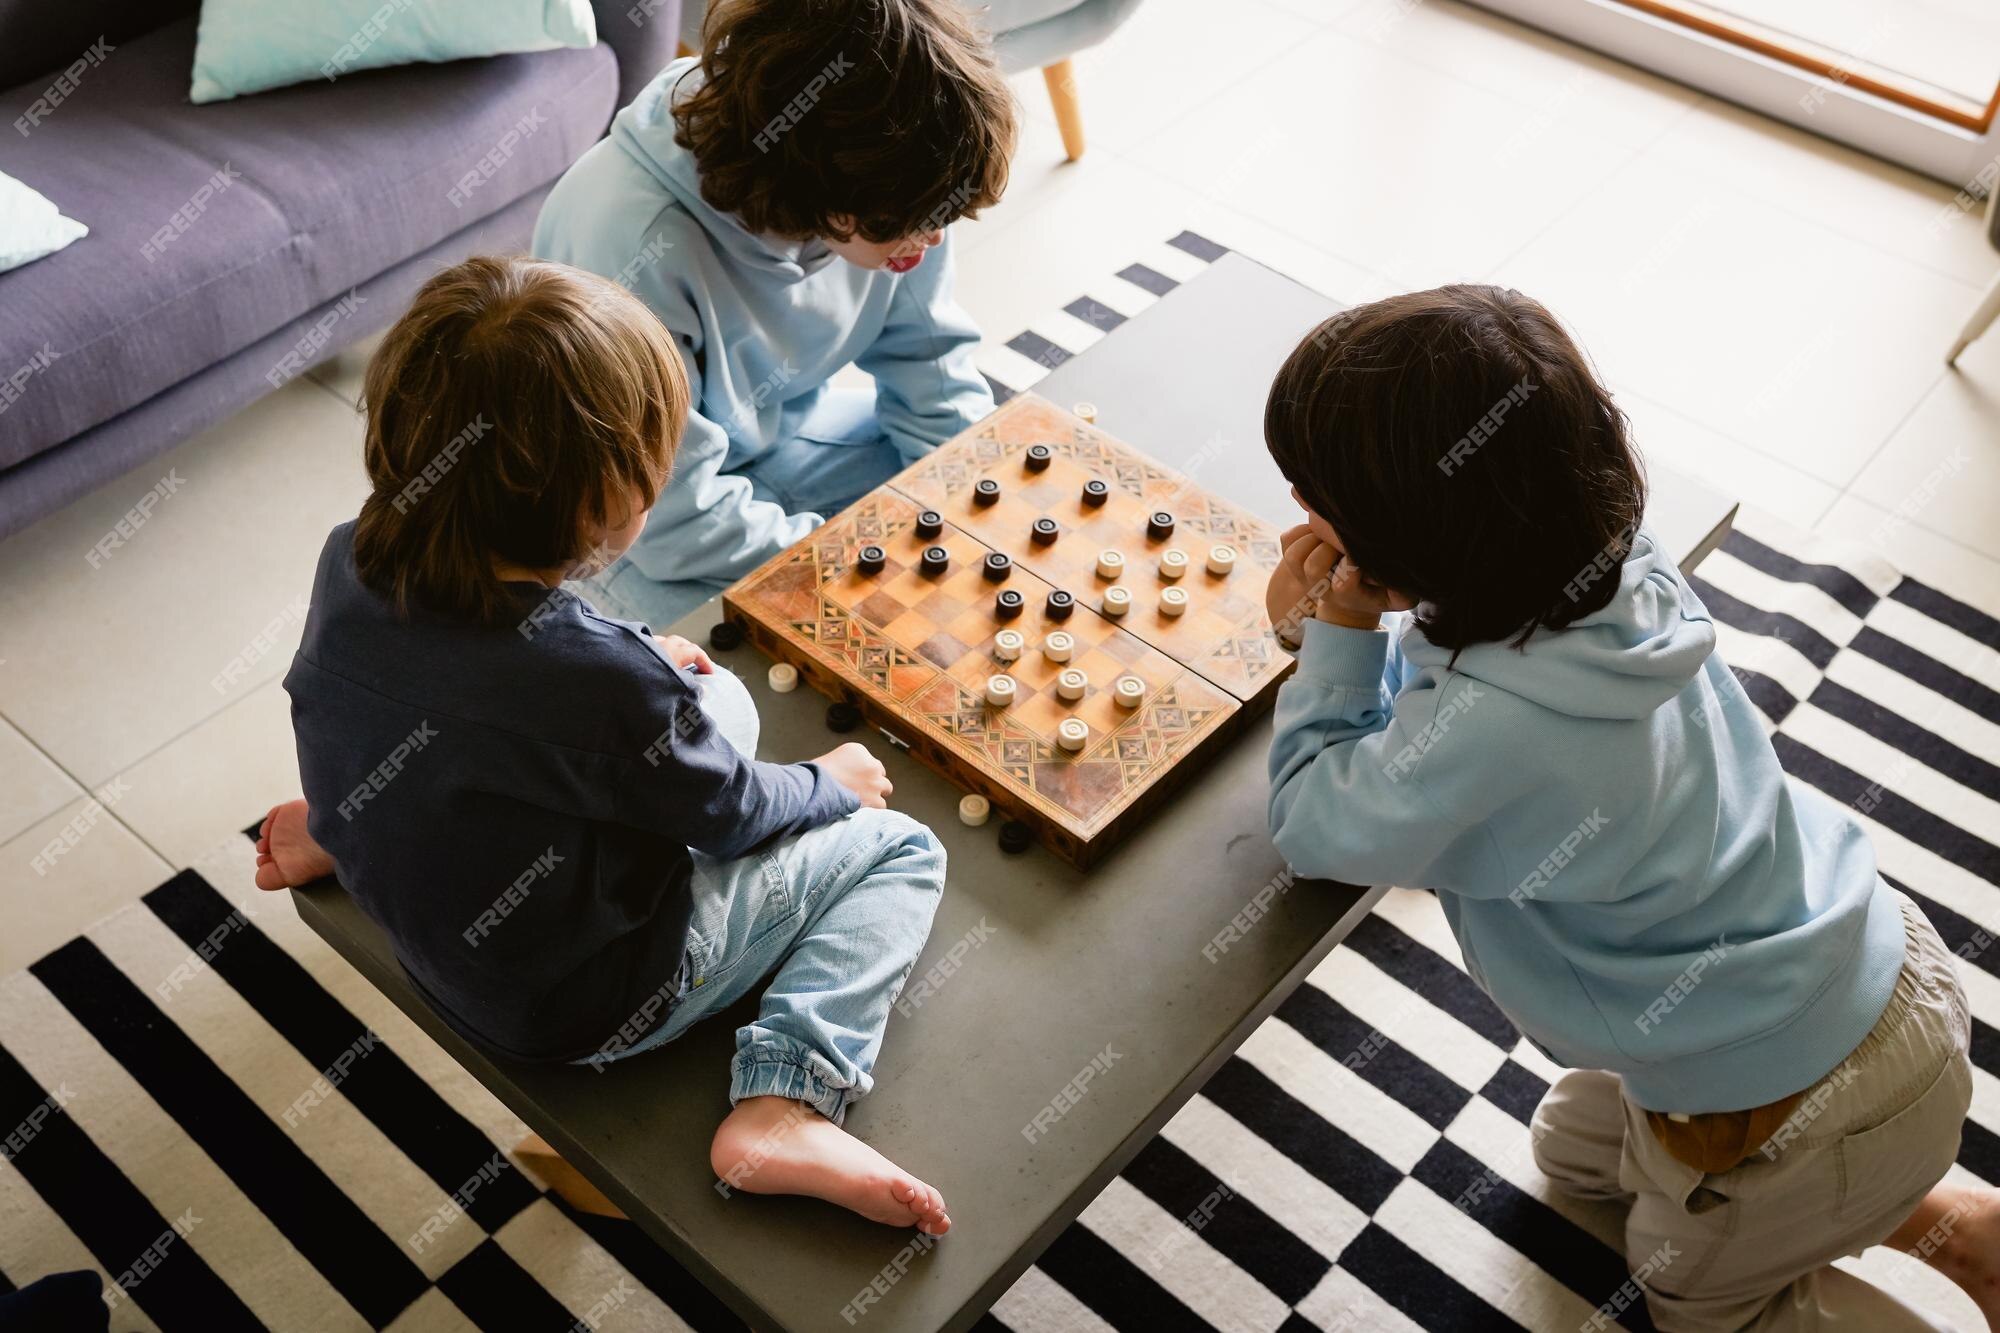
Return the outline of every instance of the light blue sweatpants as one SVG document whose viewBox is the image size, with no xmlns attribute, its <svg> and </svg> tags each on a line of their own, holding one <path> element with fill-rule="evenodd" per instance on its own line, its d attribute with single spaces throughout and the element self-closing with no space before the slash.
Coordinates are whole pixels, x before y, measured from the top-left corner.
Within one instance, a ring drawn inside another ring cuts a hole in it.
<svg viewBox="0 0 2000 1333">
<path fill-rule="evenodd" d="M 680 989 L 662 1022 L 629 1046 L 609 1047 L 579 1063 L 598 1065 L 655 1049 L 764 984 L 758 1016 L 739 1030 L 729 1085 L 732 1104 L 748 1096 L 775 1095 L 807 1102 L 838 1124 L 851 1101 L 869 1091 L 889 1012 L 928 936 L 945 879 L 946 853 L 927 828 L 897 811 L 862 809 L 834 823 L 780 840 L 758 853 L 728 861 L 693 852 L 693 909 Z M 739 679 L 722 668 L 701 678 L 704 705 L 726 738 L 746 755 L 755 755 L 759 726 L 753 702 Z"/>
</svg>

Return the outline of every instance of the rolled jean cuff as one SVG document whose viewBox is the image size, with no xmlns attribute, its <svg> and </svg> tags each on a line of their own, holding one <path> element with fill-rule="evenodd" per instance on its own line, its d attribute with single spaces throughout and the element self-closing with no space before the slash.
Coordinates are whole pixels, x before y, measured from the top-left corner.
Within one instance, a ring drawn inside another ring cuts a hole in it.
<svg viewBox="0 0 2000 1333">
<path fill-rule="evenodd" d="M 854 1094 L 853 1089 L 832 1086 L 821 1071 L 815 1068 L 810 1058 L 766 1045 L 739 1052 L 732 1063 L 730 1093 L 732 1106 L 753 1096 L 777 1096 L 803 1102 L 812 1106 L 836 1125 L 842 1123 L 847 1106 Z"/>
</svg>

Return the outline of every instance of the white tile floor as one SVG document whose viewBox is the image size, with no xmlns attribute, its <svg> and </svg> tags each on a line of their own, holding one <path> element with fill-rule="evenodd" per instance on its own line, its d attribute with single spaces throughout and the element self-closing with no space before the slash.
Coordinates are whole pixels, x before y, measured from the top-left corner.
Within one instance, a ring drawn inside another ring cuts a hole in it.
<svg viewBox="0 0 2000 1333">
<path fill-rule="evenodd" d="M 1006 202 L 960 231 L 962 300 L 987 330 L 1008 337 L 1155 241 L 1189 226 L 1348 301 L 1446 280 L 1501 280 L 1543 298 L 1576 329 L 1616 388 L 1649 455 L 1711 479 L 1782 518 L 1875 543 L 1911 573 L 1951 581 L 2000 614 L 2000 331 L 1947 373 L 1939 357 L 2000 258 L 1983 244 L 1976 216 L 1933 227 L 1952 190 L 1447 0 L 1235 0 L 1225 34 L 1205 0 L 1150 0 L 1112 41 L 1076 60 L 1092 146 L 1084 162 L 1064 165 L 1039 75 L 1016 80 L 1030 120 Z M 353 353 L 0 546 L 0 972 L 23 964 L 156 883 L 298 786 L 281 689 L 314 559 L 327 528 L 354 513 L 361 491 L 354 395 L 361 358 Z M 86 553 L 141 496 L 170 474 L 177 486 L 130 541 L 93 568 Z"/>
</svg>

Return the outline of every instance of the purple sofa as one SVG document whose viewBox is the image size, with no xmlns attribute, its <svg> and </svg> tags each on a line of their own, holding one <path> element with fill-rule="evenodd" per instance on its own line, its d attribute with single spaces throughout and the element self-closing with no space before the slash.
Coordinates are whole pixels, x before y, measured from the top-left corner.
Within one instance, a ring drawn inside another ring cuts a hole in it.
<svg viewBox="0 0 2000 1333">
<path fill-rule="evenodd" d="M 679 0 L 596 0 L 599 46 L 362 72 L 199 107 L 186 101 L 199 4 L 185 0 L 0 0 L 0 169 L 44 194 L 91 233 L 57 254 L 0 275 L 0 537 L 152 458 L 392 320 L 429 274 L 472 252 L 525 250 L 541 200 L 560 173 L 606 130 L 611 115 L 675 54 Z"/>
</svg>

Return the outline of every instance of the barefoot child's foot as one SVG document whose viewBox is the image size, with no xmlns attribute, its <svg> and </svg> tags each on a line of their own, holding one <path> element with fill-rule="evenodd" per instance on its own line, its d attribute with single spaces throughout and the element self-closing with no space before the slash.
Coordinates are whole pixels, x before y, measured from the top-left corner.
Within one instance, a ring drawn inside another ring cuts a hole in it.
<svg viewBox="0 0 2000 1333">
<path fill-rule="evenodd" d="M 255 882 L 260 889 L 275 890 L 304 885 L 334 873 L 336 868 L 331 857 L 311 836 L 307 829 L 307 803 L 302 799 L 274 806 L 262 824 L 256 844 L 257 857 Z"/>
<path fill-rule="evenodd" d="M 887 1225 L 914 1226 L 927 1235 L 942 1236 L 951 1226 L 940 1194 L 801 1102 L 774 1096 L 744 1098 L 720 1125 L 711 1146 L 711 1164 L 724 1186 L 755 1193 L 801 1194 L 825 1200 Z"/>
</svg>

